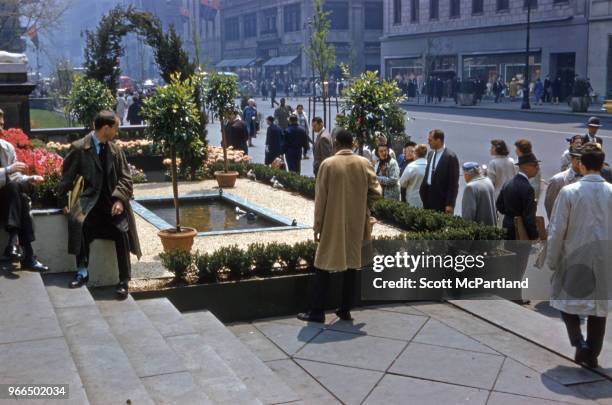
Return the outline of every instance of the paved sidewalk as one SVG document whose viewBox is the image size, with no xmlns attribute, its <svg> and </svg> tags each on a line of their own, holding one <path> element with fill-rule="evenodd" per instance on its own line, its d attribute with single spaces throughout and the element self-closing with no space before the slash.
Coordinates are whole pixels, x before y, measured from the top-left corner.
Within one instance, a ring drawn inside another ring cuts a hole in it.
<svg viewBox="0 0 612 405">
<path fill-rule="evenodd" d="M 292 318 L 273 319 L 229 326 L 232 331 L 309 404 L 459 404 L 560 404 L 612 403 L 612 382 L 553 353 L 447 304 L 437 303 L 415 303 L 366 308 L 353 312 L 354 322 L 340 321 L 330 314 L 325 325 L 312 323 L 307 324 Z"/>
<path fill-rule="evenodd" d="M 408 108 L 412 106 L 453 108 L 471 110 L 476 110 L 511 111 L 531 113 L 539 113 L 556 114 L 580 116 L 590 116 L 594 115 L 605 116 L 612 116 L 602 109 L 602 104 L 598 103 L 592 104 L 589 108 L 588 112 L 582 113 L 572 112 L 571 107 L 566 103 L 553 104 L 547 103 L 541 105 L 537 105 L 531 102 L 531 110 L 521 110 L 521 100 L 511 101 L 507 99 L 501 102 L 495 104 L 493 100 L 486 99 L 477 105 L 473 106 L 463 106 L 455 104 L 454 100 L 450 99 L 443 100 L 441 103 L 431 103 L 425 104 L 425 100 L 422 96 L 419 100 L 415 99 L 411 99 L 401 104 L 404 108 Z"/>
</svg>

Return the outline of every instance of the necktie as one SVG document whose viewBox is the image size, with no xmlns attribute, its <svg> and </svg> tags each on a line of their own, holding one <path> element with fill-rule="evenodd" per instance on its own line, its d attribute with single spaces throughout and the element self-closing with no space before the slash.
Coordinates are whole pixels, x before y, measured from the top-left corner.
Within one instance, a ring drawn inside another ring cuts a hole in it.
<svg viewBox="0 0 612 405">
<path fill-rule="evenodd" d="M 434 151 L 434 152 L 430 165 L 430 169 L 428 175 L 428 185 L 430 185 L 432 184 L 432 180 L 434 169 L 435 164 L 437 155 L 437 151 Z"/>
<path fill-rule="evenodd" d="M 106 161 L 107 144 L 105 143 L 100 143 L 99 146 L 99 155 L 100 161 L 104 164 Z"/>
</svg>

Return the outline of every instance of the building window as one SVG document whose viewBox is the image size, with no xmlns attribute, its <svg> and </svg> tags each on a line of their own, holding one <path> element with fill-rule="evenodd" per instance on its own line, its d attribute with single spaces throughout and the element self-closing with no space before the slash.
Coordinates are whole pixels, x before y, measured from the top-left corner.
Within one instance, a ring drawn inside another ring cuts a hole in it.
<svg viewBox="0 0 612 405">
<path fill-rule="evenodd" d="M 224 22 L 225 26 L 225 40 L 230 41 L 240 40 L 240 36 L 239 17 L 232 17 L 230 18 L 226 18 Z"/>
<path fill-rule="evenodd" d="M 538 4 L 537 0 L 524 0 L 524 7 L 525 9 L 528 8 L 529 5 L 531 5 L 531 9 L 537 9 L 538 5 Z"/>
<path fill-rule="evenodd" d="M 262 14 L 263 18 L 262 19 L 261 34 L 277 34 L 277 27 L 276 23 L 277 19 L 277 11 L 274 7 L 263 11 Z"/>
<path fill-rule="evenodd" d="M 393 24 L 398 25 L 396 24 L 401 24 L 402 18 L 401 13 L 402 15 L 402 0 L 394 0 L 393 3 Z"/>
<path fill-rule="evenodd" d="M 284 32 L 293 32 L 300 31 L 301 14 L 300 3 L 288 5 L 284 7 Z"/>
<path fill-rule="evenodd" d="M 419 0 L 411 0 L 411 14 L 410 21 L 413 23 L 417 23 L 419 20 Z"/>
<path fill-rule="evenodd" d="M 450 18 L 456 18 L 460 17 L 460 1 L 462 0 L 450 0 Z"/>
<path fill-rule="evenodd" d="M 430 20 L 437 20 L 439 17 L 439 0 L 430 0 Z"/>
<path fill-rule="evenodd" d="M 383 2 L 365 2 L 365 30 L 383 30 Z"/>
<path fill-rule="evenodd" d="M 509 0 L 497 0 L 497 11 L 502 11 L 509 10 Z"/>
<path fill-rule="evenodd" d="M 472 14 L 482 14 L 484 10 L 484 1 L 482 0 L 472 0 Z"/>
<path fill-rule="evenodd" d="M 253 38 L 257 36 L 257 17 L 255 13 L 252 14 L 244 15 L 243 20 L 244 27 L 243 29 L 245 38 Z"/>
<path fill-rule="evenodd" d="M 568 0 L 554 0 L 555 5 L 556 4 L 567 3 L 570 1 Z"/>
<path fill-rule="evenodd" d="M 329 17 L 331 30 L 349 30 L 349 7 L 348 2 L 336 2 L 326 1 L 324 4 L 324 10 L 330 13 Z"/>
</svg>

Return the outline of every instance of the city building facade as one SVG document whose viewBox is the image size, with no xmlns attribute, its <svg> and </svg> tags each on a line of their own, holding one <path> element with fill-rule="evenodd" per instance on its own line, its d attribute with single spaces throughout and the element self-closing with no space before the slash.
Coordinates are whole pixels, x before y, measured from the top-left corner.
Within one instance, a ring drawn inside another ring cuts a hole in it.
<svg viewBox="0 0 612 405">
<path fill-rule="evenodd" d="M 587 77 L 591 70 L 589 66 L 589 13 L 592 0 L 385 0 L 384 34 L 381 40 L 381 65 L 384 77 L 417 79 L 422 84 L 426 75 L 448 79 L 455 77 L 463 79 L 477 79 L 490 83 L 499 78 L 508 83 L 514 79 L 520 82 L 524 75 L 527 26 L 527 7 L 530 1 L 530 48 L 529 52 L 530 80 L 561 77 L 567 89 L 575 76 Z M 607 72 L 598 71 L 598 80 L 592 83 L 597 94 L 605 95 L 607 91 L 605 82 L 601 79 Z M 607 37 L 600 38 L 599 53 L 610 45 Z M 602 36 L 610 35 L 609 13 L 607 23 L 602 29 Z M 598 0 L 609 4 L 609 0 Z M 594 43 L 591 52 L 596 51 Z"/>
<path fill-rule="evenodd" d="M 269 79 L 273 77 L 292 80 L 311 77 L 312 70 L 304 51 L 310 40 L 312 29 L 310 23 L 314 9 L 312 0 L 224 0 L 221 4 L 221 58 L 216 65 L 219 70 L 229 70 L 253 79 Z M 380 70 L 380 40 L 383 30 L 383 0 L 365 0 L 337 1 L 327 0 L 323 5 L 328 12 L 331 24 L 328 39 L 336 48 L 337 64 L 346 63 L 354 73 L 367 69 Z"/>
<path fill-rule="evenodd" d="M 588 64 L 588 75 L 593 87 L 608 99 L 612 99 L 612 0 L 592 0 L 590 7 L 589 19 Z"/>
</svg>

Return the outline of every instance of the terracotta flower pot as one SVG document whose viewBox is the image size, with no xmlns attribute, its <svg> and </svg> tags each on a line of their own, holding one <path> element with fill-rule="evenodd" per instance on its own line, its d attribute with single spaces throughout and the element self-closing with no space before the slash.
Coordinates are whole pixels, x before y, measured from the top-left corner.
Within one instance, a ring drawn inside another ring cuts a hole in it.
<svg viewBox="0 0 612 405">
<path fill-rule="evenodd" d="M 179 234 L 175 228 L 168 229 L 159 231 L 158 234 L 161 240 L 165 252 L 176 250 L 190 252 L 193 245 L 194 238 L 198 233 L 196 229 L 187 227 L 181 227 L 181 231 Z"/>
<path fill-rule="evenodd" d="M 219 188 L 230 188 L 234 187 L 236 180 L 239 175 L 238 171 L 228 171 L 227 173 L 222 171 L 215 171 L 214 175 L 217 181 Z"/>
</svg>

